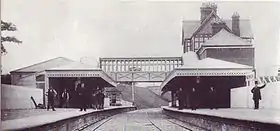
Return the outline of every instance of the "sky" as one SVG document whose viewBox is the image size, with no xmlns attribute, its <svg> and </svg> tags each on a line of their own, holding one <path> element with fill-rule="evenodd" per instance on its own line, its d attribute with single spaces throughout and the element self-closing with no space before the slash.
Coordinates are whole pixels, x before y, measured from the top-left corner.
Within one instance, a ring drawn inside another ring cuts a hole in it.
<svg viewBox="0 0 280 131">
<path fill-rule="evenodd" d="M 1 0 L 1 12 L 2 20 L 13 22 L 17 27 L 19 31 L 8 33 L 4 32 L 5 35 L 13 35 L 24 42 L 20 45 L 8 43 L 3 43 L 9 53 L 2 57 L 3 73 L 30 65 L 60 56 L 79 61 L 81 57 L 89 63 L 95 63 L 99 57 L 129 57 L 152 56 L 182 56 L 183 51 L 181 41 L 182 20 L 198 20 L 200 17 L 200 11 L 201 1 L 179 1 L 175 2 L 167 1 L 144 1 L 90 0 Z M 230 19 L 233 12 L 238 12 L 241 18 L 249 18 L 251 21 L 251 26 L 255 38 L 254 42 L 256 50 L 256 66 L 264 73 L 266 68 L 280 64 L 280 53 L 277 53 L 280 48 L 279 44 L 280 38 L 280 17 L 279 2 L 229 2 L 221 1 L 217 2 L 218 8 L 218 15 L 224 19 Z"/>
</svg>

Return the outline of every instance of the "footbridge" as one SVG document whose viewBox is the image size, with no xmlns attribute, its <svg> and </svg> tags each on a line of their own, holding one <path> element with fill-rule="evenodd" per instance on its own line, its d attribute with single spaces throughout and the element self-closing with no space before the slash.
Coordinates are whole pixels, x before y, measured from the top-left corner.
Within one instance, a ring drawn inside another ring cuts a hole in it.
<svg viewBox="0 0 280 131">
<path fill-rule="evenodd" d="M 120 58 L 114 57 L 116 58 L 100 58 L 99 61 L 100 68 L 104 71 L 114 80 L 118 82 L 162 82 L 173 69 L 182 65 L 183 61 L 182 62 L 182 57 L 134 57 Z"/>
</svg>

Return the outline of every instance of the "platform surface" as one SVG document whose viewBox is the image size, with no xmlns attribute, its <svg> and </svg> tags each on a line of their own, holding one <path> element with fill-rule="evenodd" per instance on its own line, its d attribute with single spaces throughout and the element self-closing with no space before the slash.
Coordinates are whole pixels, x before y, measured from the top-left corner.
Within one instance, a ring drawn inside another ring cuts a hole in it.
<svg viewBox="0 0 280 131">
<path fill-rule="evenodd" d="M 262 109 L 256 110 L 252 109 L 238 108 L 218 109 L 217 110 L 215 109 L 212 110 L 208 109 L 202 109 L 192 110 L 188 109 L 178 110 L 178 108 L 171 107 L 167 106 L 163 106 L 162 108 L 168 110 L 185 113 L 199 114 L 202 115 L 214 116 L 224 118 L 241 120 L 252 121 L 264 123 L 276 124 L 280 125 L 280 110 L 266 109 Z"/>
<path fill-rule="evenodd" d="M 15 129 L 29 128 L 31 127 L 38 126 L 66 119 L 91 113 L 101 111 L 119 108 L 133 107 L 131 106 L 117 106 L 115 107 L 108 107 L 101 110 L 89 109 L 86 110 L 88 111 L 81 111 L 78 109 L 73 109 L 66 108 L 68 109 L 62 108 L 56 108 L 56 111 L 52 111 L 51 108 L 48 112 L 46 109 L 18 110 L 15 110 L 5 111 L 1 114 L 7 115 L 2 117 L 1 128 L 2 130 Z"/>
</svg>

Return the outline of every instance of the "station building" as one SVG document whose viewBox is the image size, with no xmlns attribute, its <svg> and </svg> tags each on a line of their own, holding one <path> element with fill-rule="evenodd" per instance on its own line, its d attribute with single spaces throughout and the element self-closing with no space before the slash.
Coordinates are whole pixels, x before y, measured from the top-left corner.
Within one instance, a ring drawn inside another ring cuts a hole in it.
<svg viewBox="0 0 280 131">
<path fill-rule="evenodd" d="M 241 19 L 238 13 L 235 11 L 230 19 L 221 19 L 218 15 L 218 9 L 216 4 L 211 2 L 203 3 L 200 9 L 200 20 L 193 20 L 183 21 L 182 30 L 183 62 L 182 66 L 174 69 L 166 78 L 163 82 L 161 86 L 163 93 L 166 92 L 171 91 L 172 102 L 172 106 L 176 106 L 176 94 L 181 87 L 185 95 L 184 97 L 185 101 L 185 108 L 190 108 L 188 104 L 195 100 L 199 104 L 198 108 L 208 108 L 210 107 L 207 95 L 210 90 L 210 86 L 214 87 L 217 92 L 217 101 L 216 103 L 218 108 L 229 108 L 235 106 L 231 103 L 235 103 L 234 98 L 240 94 L 235 94 L 233 96 L 232 89 L 244 87 L 248 92 L 254 85 L 255 77 L 256 77 L 254 68 L 255 66 L 254 56 L 253 34 L 250 25 L 250 20 L 246 19 Z M 193 87 L 195 87 L 197 92 L 195 98 L 190 98 L 192 97 L 190 93 Z"/>
</svg>

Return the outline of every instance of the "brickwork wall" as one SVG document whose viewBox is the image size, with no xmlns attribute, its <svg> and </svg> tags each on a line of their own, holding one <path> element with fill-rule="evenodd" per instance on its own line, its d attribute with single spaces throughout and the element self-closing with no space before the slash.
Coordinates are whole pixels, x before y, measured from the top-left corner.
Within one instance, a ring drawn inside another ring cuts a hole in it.
<svg viewBox="0 0 280 131">
<path fill-rule="evenodd" d="M 35 75 L 33 75 L 30 73 L 18 73 L 16 74 L 11 74 L 11 77 L 12 85 L 23 86 L 27 86 L 36 87 L 36 80 Z"/>
</svg>

